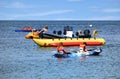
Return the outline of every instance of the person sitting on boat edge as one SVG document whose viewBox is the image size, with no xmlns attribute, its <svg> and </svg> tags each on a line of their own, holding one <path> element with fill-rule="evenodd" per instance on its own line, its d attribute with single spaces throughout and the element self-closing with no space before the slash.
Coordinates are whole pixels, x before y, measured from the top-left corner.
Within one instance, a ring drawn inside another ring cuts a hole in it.
<svg viewBox="0 0 120 79">
<path fill-rule="evenodd" d="M 66 51 L 63 46 L 63 44 L 64 43 L 60 42 L 57 47 L 57 48 L 58 53 L 65 54 L 70 54 L 70 52 Z"/>
<path fill-rule="evenodd" d="M 41 30 L 36 31 L 36 34 L 40 36 L 39 37 L 43 38 L 43 33 L 47 32 L 48 30 L 48 26 L 43 27 Z"/>
<path fill-rule="evenodd" d="M 43 32 L 47 32 L 48 30 L 48 26 L 47 25 L 39 31 Z"/>
<path fill-rule="evenodd" d="M 86 48 L 86 44 L 87 46 L 86 42 L 82 42 L 84 43 L 80 44 L 80 52 L 88 52 L 88 50 Z"/>
</svg>

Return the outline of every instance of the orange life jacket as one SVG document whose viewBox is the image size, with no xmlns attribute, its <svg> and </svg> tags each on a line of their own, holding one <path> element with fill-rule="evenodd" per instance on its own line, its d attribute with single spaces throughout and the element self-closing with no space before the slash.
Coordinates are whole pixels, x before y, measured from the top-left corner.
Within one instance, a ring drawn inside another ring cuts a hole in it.
<svg viewBox="0 0 120 79">
<path fill-rule="evenodd" d="M 66 53 L 68 52 L 64 50 L 63 47 L 64 46 L 58 46 L 57 49 L 58 52 L 62 51 L 65 55 Z"/>
<path fill-rule="evenodd" d="M 83 52 L 86 52 L 86 45 L 85 44 L 81 44 L 80 47 L 81 48 L 83 49 Z"/>
<path fill-rule="evenodd" d="M 20 28 L 23 30 L 24 30 L 24 27 Z"/>
<path fill-rule="evenodd" d="M 58 48 L 57 46 L 57 51 L 60 52 L 58 51 L 62 51 L 63 46 L 59 46 Z"/>
</svg>

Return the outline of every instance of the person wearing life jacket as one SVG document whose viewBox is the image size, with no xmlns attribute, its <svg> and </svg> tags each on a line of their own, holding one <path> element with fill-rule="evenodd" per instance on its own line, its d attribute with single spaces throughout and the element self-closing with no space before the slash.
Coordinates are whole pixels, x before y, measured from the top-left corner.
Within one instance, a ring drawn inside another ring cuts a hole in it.
<svg viewBox="0 0 120 79">
<path fill-rule="evenodd" d="M 64 49 L 63 44 L 64 43 L 60 42 L 57 47 L 57 51 L 62 54 L 65 54 L 70 53 Z"/>
<path fill-rule="evenodd" d="M 30 30 L 34 29 L 30 26 L 29 29 Z"/>
<path fill-rule="evenodd" d="M 26 27 L 26 30 L 29 30 L 29 27 Z"/>
<path fill-rule="evenodd" d="M 80 44 L 80 52 L 87 52 L 86 47 L 87 43 L 86 45 L 86 42 L 82 42 L 84 43 Z"/>
<path fill-rule="evenodd" d="M 21 30 L 25 30 L 24 26 L 23 28 L 22 26 Z"/>
<path fill-rule="evenodd" d="M 94 39 L 96 39 L 97 34 L 98 36 L 98 31 L 96 30 L 94 30 L 93 33 Z"/>
</svg>

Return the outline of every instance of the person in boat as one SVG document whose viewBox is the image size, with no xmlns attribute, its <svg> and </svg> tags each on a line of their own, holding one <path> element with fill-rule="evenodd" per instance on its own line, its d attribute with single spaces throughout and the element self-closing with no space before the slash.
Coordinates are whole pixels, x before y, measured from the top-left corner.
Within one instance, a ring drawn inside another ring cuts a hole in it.
<svg viewBox="0 0 120 79">
<path fill-rule="evenodd" d="M 22 30 L 30 30 L 34 29 L 30 26 L 31 27 L 25 27 L 27 28 L 23 27 L 20 29 Z"/>
<path fill-rule="evenodd" d="M 37 29 L 36 34 L 40 36 L 39 37 L 43 38 L 43 33 L 47 32 L 48 30 L 48 26 L 46 26 L 40 30 L 38 30 Z"/>
<path fill-rule="evenodd" d="M 48 30 L 48 26 L 46 26 L 40 30 L 39 37 L 43 38 L 43 33 L 47 32 Z"/>
<path fill-rule="evenodd" d="M 84 32 L 84 37 L 86 38 L 90 38 L 91 37 L 90 30 L 89 29 L 85 29 Z"/>
<path fill-rule="evenodd" d="M 23 28 L 22 26 L 21 30 L 25 30 L 24 26 Z"/>
<path fill-rule="evenodd" d="M 79 38 L 83 37 L 82 32 L 81 30 L 78 30 L 78 36 Z"/>
<path fill-rule="evenodd" d="M 66 51 L 63 46 L 63 44 L 64 43 L 60 42 L 57 47 L 57 49 L 58 53 L 63 54 L 70 54 L 70 52 Z"/>
<path fill-rule="evenodd" d="M 30 26 L 29 29 L 30 30 L 34 29 Z"/>
<path fill-rule="evenodd" d="M 84 43 L 80 44 L 80 52 L 88 52 L 88 50 L 86 48 L 86 44 L 87 46 L 86 42 L 82 42 Z"/>
<path fill-rule="evenodd" d="M 30 26 L 31 27 L 27 27 L 26 30 L 30 30 L 34 29 Z"/>
<path fill-rule="evenodd" d="M 48 26 L 46 26 L 39 31 L 41 32 L 47 32 L 48 30 Z"/>
</svg>

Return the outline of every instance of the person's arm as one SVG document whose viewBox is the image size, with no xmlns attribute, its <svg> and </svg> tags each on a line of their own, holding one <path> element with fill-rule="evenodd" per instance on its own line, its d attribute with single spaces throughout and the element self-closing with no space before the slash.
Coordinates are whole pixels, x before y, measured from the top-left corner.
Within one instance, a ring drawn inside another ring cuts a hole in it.
<svg viewBox="0 0 120 79">
<path fill-rule="evenodd" d="M 48 31 L 48 29 L 44 28 L 43 27 L 43 31 L 46 32 Z"/>
<path fill-rule="evenodd" d="M 66 51 L 63 47 L 62 50 L 64 54 L 70 53 L 71 52 Z"/>
<path fill-rule="evenodd" d="M 45 29 L 43 27 L 39 32 L 41 32 Z"/>
</svg>

